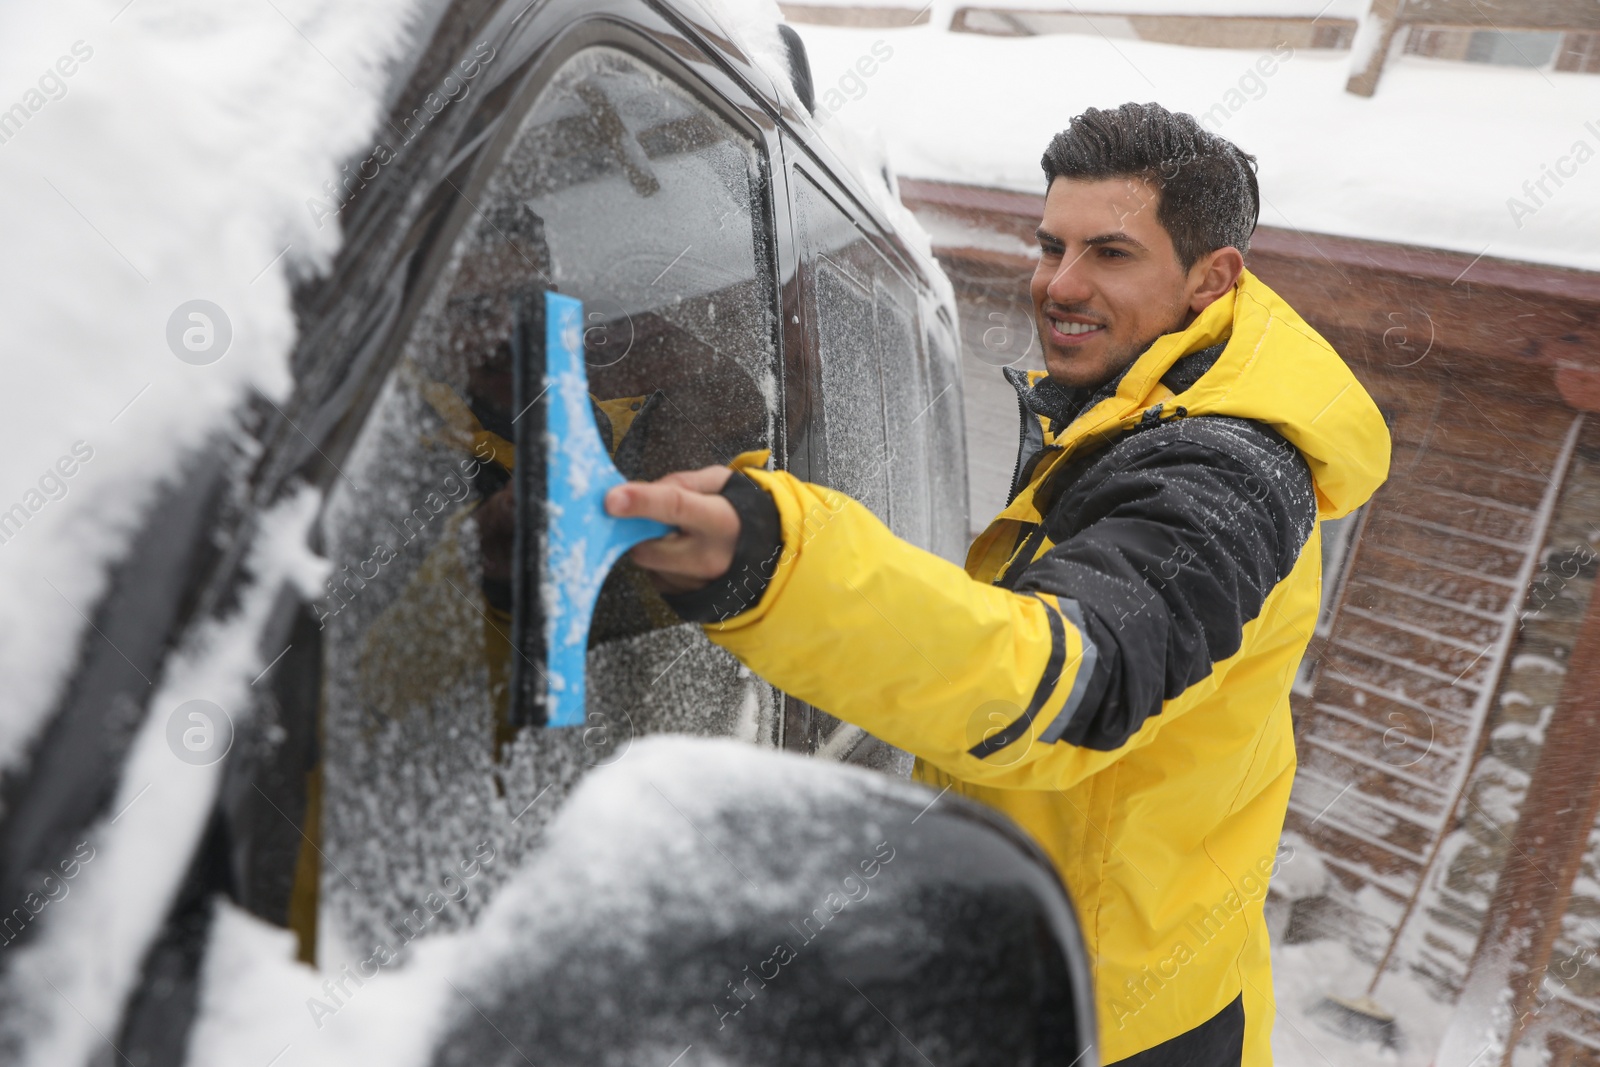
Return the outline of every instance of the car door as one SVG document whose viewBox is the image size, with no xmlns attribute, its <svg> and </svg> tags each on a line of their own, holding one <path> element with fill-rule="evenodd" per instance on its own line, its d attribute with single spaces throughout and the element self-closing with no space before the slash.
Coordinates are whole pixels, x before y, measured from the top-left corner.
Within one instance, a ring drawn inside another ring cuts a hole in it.
<svg viewBox="0 0 1600 1067">
<path fill-rule="evenodd" d="M 803 322 L 802 359 L 790 360 L 790 389 L 803 395 L 807 431 L 802 445 L 810 478 L 858 500 L 901 537 L 918 546 L 936 551 L 933 456 L 929 440 L 930 412 L 956 392 L 943 372 L 937 391 L 923 336 L 924 281 L 899 262 L 891 245 L 823 163 L 786 138 L 791 160 L 786 175 L 798 267 L 797 297 Z M 830 758 L 851 760 L 898 773 L 909 773 L 909 757 L 816 709 L 790 699 L 784 746 Z"/>
<path fill-rule="evenodd" d="M 516 466 L 543 458 L 517 449 L 516 379 L 539 371 L 516 363 L 511 336 L 518 309 L 549 287 L 583 299 L 592 406 L 619 468 L 638 479 L 729 460 L 743 451 L 781 448 L 784 440 L 769 153 L 771 130 L 753 101 L 687 36 L 594 18 L 574 25 L 536 61 L 477 170 L 460 186 L 457 232 L 330 492 L 316 532 L 335 573 L 314 612 L 322 629 L 321 762 L 314 784 L 321 838 L 299 853 L 296 885 L 316 887 L 317 907 L 298 921 L 324 967 L 344 962 L 348 946 L 386 942 L 398 953 L 415 935 L 468 922 L 487 894 L 451 901 L 462 864 L 493 854 L 490 871 L 510 871 L 580 774 L 623 756 L 634 736 L 666 729 L 777 743 L 778 705 L 774 691 L 670 612 L 641 572 L 625 562 L 605 581 L 589 643 L 589 721 L 576 729 L 521 728 L 508 695 L 520 648 L 511 595 L 520 552 L 537 543 L 538 502 L 517 497 Z"/>
</svg>

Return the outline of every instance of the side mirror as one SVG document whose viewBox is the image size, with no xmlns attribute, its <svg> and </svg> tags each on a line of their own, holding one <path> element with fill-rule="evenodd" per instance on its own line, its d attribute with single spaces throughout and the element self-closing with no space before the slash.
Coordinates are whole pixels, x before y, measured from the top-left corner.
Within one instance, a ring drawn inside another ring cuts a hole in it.
<svg viewBox="0 0 1600 1067">
<path fill-rule="evenodd" d="M 837 1067 L 843 1064 L 904 1065 L 1098 1064 L 1089 973 L 1073 908 L 1048 861 L 1014 826 L 986 808 L 867 771 L 756 750 L 734 742 L 672 738 L 638 743 L 623 761 L 591 775 L 548 829 L 547 845 L 506 885 L 470 938 L 482 947 L 456 979 L 462 998 L 435 1050 L 436 1067 L 519 1062 L 512 1049 L 543 1067 L 642 1064 Z"/>
<path fill-rule="evenodd" d="M 778 31 L 786 50 L 792 85 L 808 113 L 814 116 L 816 108 L 814 82 L 808 55 L 803 41 L 797 32 L 788 23 L 779 23 Z"/>
</svg>

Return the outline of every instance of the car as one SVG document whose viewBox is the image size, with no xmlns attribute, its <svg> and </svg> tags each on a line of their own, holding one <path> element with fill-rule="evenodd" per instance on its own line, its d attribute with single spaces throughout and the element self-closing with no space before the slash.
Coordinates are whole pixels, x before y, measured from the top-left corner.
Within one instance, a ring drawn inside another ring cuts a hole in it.
<svg viewBox="0 0 1600 1067">
<path fill-rule="evenodd" d="M 167 737 L 180 761 L 222 764 L 217 797 L 119 1025 L 117 1048 L 141 1063 L 182 1062 L 217 897 L 294 936 L 301 960 L 337 971 L 413 916 L 432 933 L 471 929 L 493 892 L 435 914 L 424 903 L 478 842 L 499 857 L 484 879 L 492 889 L 532 857 L 561 802 L 592 769 L 626 760 L 635 739 L 664 732 L 722 737 L 906 775 L 910 758 L 773 689 L 672 614 L 638 569 L 624 562 L 604 581 L 588 644 L 589 704 L 584 726 L 549 730 L 512 683 L 537 665 L 538 589 L 531 583 L 545 513 L 513 472 L 540 456 L 528 347 L 516 343 L 518 315 L 548 289 L 581 298 L 592 411 L 619 470 L 642 479 L 766 450 L 775 466 L 849 493 L 912 543 L 959 561 L 969 528 L 955 309 L 947 282 L 894 203 L 888 175 L 857 163 L 812 116 L 811 72 L 798 36 L 779 30 L 780 65 L 748 48 L 725 14 L 692 0 L 459 0 L 435 16 L 394 78 L 385 132 L 306 208 L 318 225 L 342 225 L 345 242 L 329 273 L 297 287 L 293 397 L 281 404 L 259 396 L 240 417 L 241 432 L 202 451 L 149 516 L 94 617 L 96 633 L 27 765 L 0 784 L 0 892 L 10 901 L 105 817 L 147 688 L 191 632 L 239 603 L 271 512 L 293 498 L 314 500 L 310 544 L 328 573 L 316 594 L 285 580 L 254 639 L 268 667 L 251 687 L 256 706 L 228 711 L 197 700 L 175 710 Z"/>
</svg>

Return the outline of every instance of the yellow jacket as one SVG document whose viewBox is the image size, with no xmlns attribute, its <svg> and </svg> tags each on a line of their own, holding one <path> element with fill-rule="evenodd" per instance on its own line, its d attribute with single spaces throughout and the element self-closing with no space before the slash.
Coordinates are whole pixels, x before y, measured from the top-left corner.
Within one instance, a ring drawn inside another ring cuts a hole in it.
<svg viewBox="0 0 1600 1067">
<path fill-rule="evenodd" d="M 709 636 L 774 685 L 919 756 L 916 777 L 988 803 L 1020 823 L 1051 857 L 1076 901 L 1096 984 L 1103 1060 L 1113 1062 L 1171 1041 L 1175 1059 L 1200 1026 L 1233 1028 L 1243 1064 L 1268 1066 L 1274 1009 L 1263 904 L 1296 766 L 1288 692 L 1317 617 L 1321 584 L 1320 538 L 1313 520 L 1343 516 L 1364 503 L 1388 474 L 1389 436 L 1380 412 L 1333 349 L 1270 289 L 1246 271 L 1232 295 L 1214 302 L 1185 331 L 1158 338 L 1108 392 L 1065 425 L 1041 419 L 1038 436 L 1044 447 L 1009 505 L 974 543 L 963 569 L 894 537 L 864 506 L 743 457 L 737 465 L 776 502 L 783 554 L 754 607 L 707 627 Z M 1173 391 L 1174 363 L 1204 349 L 1209 369 Z M 1199 487 L 1197 512 L 1177 506 L 1194 494 L 1169 489 L 1186 478 Z M 1279 557 L 1249 548 L 1265 537 Z"/>
</svg>

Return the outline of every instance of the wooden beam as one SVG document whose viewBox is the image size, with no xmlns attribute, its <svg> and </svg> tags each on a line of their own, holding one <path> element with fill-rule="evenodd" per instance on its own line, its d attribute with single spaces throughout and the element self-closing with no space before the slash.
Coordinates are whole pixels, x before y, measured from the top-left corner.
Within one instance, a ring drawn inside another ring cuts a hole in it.
<svg viewBox="0 0 1600 1067">
<path fill-rule="evenodd" d="M 1364 47 L 1368 49 L 1364 57 L 1352 57 L 1361 65 L 1360 69 L 1353 69 L 1346 85 L 1346 91 L 1359 96 L 1370 97 L 1374 94 L 1399 26 L 1398 11 L 1402 0 L 1371 0 L 1369 9 L 1357 29 L 1352 49 Z"/>
<path fill-rule="evenodd" d="M 1498 31 L 1527 30 L 1600 30 L 1600 6 L 1574 3 L 1569 0 L 1406 0 L 1398 18 L 1405 23 L 1463 27 Z"/>
<path fill-rule="evenodd" d="M 846 6 L 793 3 L 785 1 L 779 4 L 780 11 L 789 22 L 794 23 L 865 28 L 899 28 L 928 24 L 930 7 L 904 7 Z"/>
<path fill-rule="evenodd" d="M 1600 597 L 1591 594 L 1568 663 L 1568 669 L 1511 842 L 1463 987 L 1470 988 L 1482 977 L 1511 991 L 1510 1020 L 1502 1061 L 1509 1065 L 1519 1037 L 1541 1012 L 1540 990 L 1595 820 L 1600 811 L 1600 780 L 1588 755 L 1600 750 Z M 1463 1020 L 1481 1027 L 1483 1020 Z"/>
</svg>

